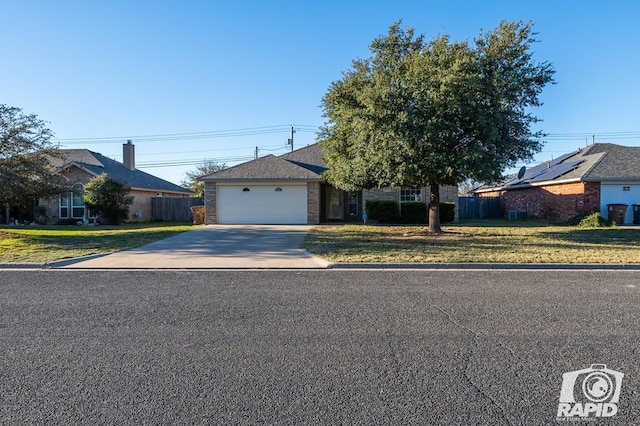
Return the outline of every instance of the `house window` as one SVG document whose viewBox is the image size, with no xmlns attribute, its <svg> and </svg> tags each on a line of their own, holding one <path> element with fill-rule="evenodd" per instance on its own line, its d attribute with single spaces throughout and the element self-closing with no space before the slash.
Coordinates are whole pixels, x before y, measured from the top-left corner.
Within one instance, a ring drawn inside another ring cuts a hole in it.
<svg viewBox="0 0 640 426">
<path fill-rule="evenodd" d="M 630 192 L 630 188 L 631 190 L 630 186 L 623 186 L 623 191 L 628 192 Z"/>
<path fill-rule="evenodd" d="M 406 202 L 411 202 L 422 201 L 421 190 L 420 188 L 402 188 L 401 190 L 400 197 L 400 201 L 401 203 Z"/>
<path fill-rule="evenodd" d="M 59 202 L 59 218 L 64 219 L 68 218 L 69 216 L 69 193 L 65 193 L 60 195 Z"/>
<path fill-rule="evenodd" d="M 81 218 L 85 217 L 84 189 L 83 185 L 78 183 L 73 185 L 71 195 L 72 218 Z"/>
</svg>

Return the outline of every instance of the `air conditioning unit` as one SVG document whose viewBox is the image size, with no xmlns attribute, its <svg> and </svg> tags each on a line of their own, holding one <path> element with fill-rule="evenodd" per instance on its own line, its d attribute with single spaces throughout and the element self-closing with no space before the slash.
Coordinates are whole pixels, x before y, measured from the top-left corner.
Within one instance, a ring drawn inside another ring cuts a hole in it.
<svg viewBox="0 0 640 426">
<path fill-rule="evenodd" d="M 525 211 L 517 211 L 512 210 L 508 211 L 508 220 L 526 220 L 527 218 L 527 212 Z"/>
</svg>

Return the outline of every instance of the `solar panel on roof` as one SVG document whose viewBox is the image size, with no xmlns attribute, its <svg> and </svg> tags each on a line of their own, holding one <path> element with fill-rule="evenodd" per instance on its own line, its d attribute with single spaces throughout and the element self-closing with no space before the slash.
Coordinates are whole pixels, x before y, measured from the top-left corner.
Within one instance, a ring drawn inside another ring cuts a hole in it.
<svg viewBox="0 0 640 426">
<path fill-rule="evenodd" d="M 564 154 L 555 159 L 550 161 L 550 167 L 552 167 L 563 162 L 566 159 L 572 156 L 576 155 L 576 152 L 572 152 L 570 153 Z"/>
<path fill-rule="evenodd" d="M 581 160 L 580 161 L 576 161 L 558 164 L 550 168 L 548 168 L 546 172 L 542 173 L 535 177 L 532 181 L 545 181 L 555 179 L 573 170 L 578 167 L 578 165 L 585 161 Z"/>
</svg>

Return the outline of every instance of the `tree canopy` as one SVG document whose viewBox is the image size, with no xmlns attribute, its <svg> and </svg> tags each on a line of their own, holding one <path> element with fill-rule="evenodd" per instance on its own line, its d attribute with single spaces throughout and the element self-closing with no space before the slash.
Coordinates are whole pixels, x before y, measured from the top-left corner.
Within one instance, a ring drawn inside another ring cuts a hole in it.
<svg viewBox="0 0 640 426">
<path fill-rule="evenodd" d="M 51 142 L 52 132 L 47 127 L 45 122 L 41 120 L 34 114 L 24 114 L 20 108 L 0 104 L 0 203 L 8 207 L 32 203 L 35 199 L 52 197 L 64 191 L 67 185 L 63 178 L 55 172 L 50 160 L 52 156 L 57 156 L 57 151 Z"/>
<path fill-rule="evenodd" d="M 542 148 L 541 131 L 532 131 L 531 126 L 540 121 L 530 110 L 541 104 L 539 96 L 546 85 L 553 82 L 554 68 L 547 62 L 538 63 L 533 60 L 531 48 L 536 41 L 532 23 L 503 21 L 494 31 L 483 32 L 473 41 L 452 41 L 449 35 L 441 35 L 428 42 L 411 28 L 404 30 L 399 22 L 392 25 L 387 35 L 375 39 L 370 47 L 372 57 L 354 60 L 351 69 L 343 74 L 343 78 L 332 83 L 322 101 L 326 122 L 318 135 L 329 169 L 325 176 L 332 185 L 345 190 L 357 190 L 388 186 L 397 187 L 428 186 L 431 190 L 429 225 L 431 231 L 440 232 L 438 211 L 439 185 L 455 185 L 468 179 L 484 182 L 494 182 L 500 178 L 504 170 L 515 165 L 517 161 L 528 160 Z"/>
<path fill-rule="evenodd" d="M 194 170 L 186 172 L 184 178 L 180 184 L 184 187 L 194 192 L 196 197 L 204 198 L 204 183 L 198 180 L 200 177 L 208 175 L 227 168 L 226 163 L 219 163 L 213 160 L 207 160 L 197 166 Z"/>
<path fill-rule="evenodd" d="M 134 202 L 134 197 L 129 195 L 130 187 L 123 183 L 110 178 L 105 174 L 92 178 L 85 187 L 85 203 L 87 207 L 100 215 L 102 220 L 110 224 L 119 224 L 123 222 L 128 218 L 129 212 L 129 206 Z"/>
</svg>

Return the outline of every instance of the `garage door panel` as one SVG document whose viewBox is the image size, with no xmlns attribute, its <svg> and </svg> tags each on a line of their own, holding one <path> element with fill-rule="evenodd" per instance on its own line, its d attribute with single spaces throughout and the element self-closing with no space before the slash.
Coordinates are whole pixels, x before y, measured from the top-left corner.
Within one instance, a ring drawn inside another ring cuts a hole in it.
<svg viewBox="0 0 640 426">
<path fill-rule="evenodd" d="M 280 185 L 266 186 L 256 185 L 234 186 L 218 186 L 217 197 L 218 222 L 222 224 L 307 224 L 307 195 L 306 186 Z"/>
</svg>

